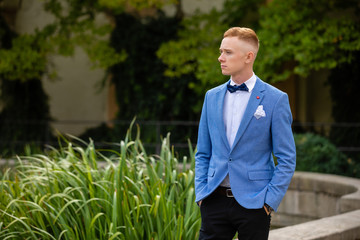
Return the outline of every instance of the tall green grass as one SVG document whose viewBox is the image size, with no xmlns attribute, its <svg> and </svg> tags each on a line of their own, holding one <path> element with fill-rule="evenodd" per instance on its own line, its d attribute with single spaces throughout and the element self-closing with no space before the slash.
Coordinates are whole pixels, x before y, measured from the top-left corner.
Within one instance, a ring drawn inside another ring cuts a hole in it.
<svg viewBox="0 0 360 240">
<path fill-rule="evenodd" d="M 200 214 L 195 202 L 194 186 L 194 154 L 190 144 L 190 162 L 185 156 L 180 167 L 169 141 L 169 136 L 163 140 L 161 151 L 159 155 L 148 155 L 145 150 L 139 138 L 139 129 L 134 141 L 131 138 L 131 127 L 126 137 L 119 145 L 119 150 L 104 153 L 95 149 L 93 142 L 86 143 L 85 147 L 68 142 L 63 146 L 48 153 L 18 158 L 19 165 L 15 169 L 4 171 L 0 186 L 0 239 L 50 239 L 55 240 L 66 239 L 70 240 L 83 239 L 93 240 L 98 239 L 125 239 L 129 240 L 142 239 L 196 239 L 200 226 Z M 98 165 L 99 161 L 106 161 L 104 168 Z M 190 164 L 190 168 L 185 167 Z"/>
</svg>

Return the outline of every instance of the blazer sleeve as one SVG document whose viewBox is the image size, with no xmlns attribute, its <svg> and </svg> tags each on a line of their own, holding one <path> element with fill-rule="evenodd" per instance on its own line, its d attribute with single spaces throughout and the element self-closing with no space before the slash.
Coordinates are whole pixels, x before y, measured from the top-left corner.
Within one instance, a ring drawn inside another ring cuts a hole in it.
<svg viewBox="0 0 360 240">
<path fill-rule="evenodd" d="M 207 93 L 203 104 L 201 116 L 199 125 L 198 134 L 197 147 L 197 151 L 195 155 L 195 186 L 196 202 L 200 201 L 199 197 L 199 193 L 207 187 L 207 179 L 209 164 L 211 156 L 212 149 L 208 123 L 208 108 L 207 104 L 208 102 L 207 97 L 208 99 L 208 93 Z"/>
<path fill-rule="evenodd" d="M 287 190 L 296 167 L 296 149 L 291 126 L 292 122 L 292 117 L 288 97 L 286 93 L 283 93 L 279 98 L 274 108 L 272 118 L 271 129 L 272 133 L 273 153 L 277 160 L 277 165 L 275 169 L 273 177 L 268 186 L 265 202 L 269 205 L 276 211 Z"/>
</svg>

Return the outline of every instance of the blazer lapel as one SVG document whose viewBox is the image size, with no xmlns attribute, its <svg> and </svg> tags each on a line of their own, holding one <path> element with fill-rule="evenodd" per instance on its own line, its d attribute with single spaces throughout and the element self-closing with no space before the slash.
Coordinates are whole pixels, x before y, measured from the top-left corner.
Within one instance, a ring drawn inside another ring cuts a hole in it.
<svg viewBox="0 0 360 240">
<path fill-rule="evenodd" d="M 237 144 L 246 129 L 256 110 L 262 101 L 264 95 L 263 90 L 264 92 L 264 83 L 257 77 L 256 83 L 254 87 L 248 102 L 248 104 L 241 122 L 231 150 L 232 151 Z"/>
<path fill-rule="evenodd" d="M 227 90 L 226 85 L 227 85 L 229 81 L 225 83 L 216 94 L 217 94 L 217 98 L 216 105 L 217 103 L 216 110 L 217 108 L 216 114 L 216 118 L 217 126 L 219 130 L 220 136 L 228 150 L 230 151 L 230 146 L 227 139 L 226 134 L 224 121 L 223 116 L 223 111 L 225 95 Z"/>
</svg>

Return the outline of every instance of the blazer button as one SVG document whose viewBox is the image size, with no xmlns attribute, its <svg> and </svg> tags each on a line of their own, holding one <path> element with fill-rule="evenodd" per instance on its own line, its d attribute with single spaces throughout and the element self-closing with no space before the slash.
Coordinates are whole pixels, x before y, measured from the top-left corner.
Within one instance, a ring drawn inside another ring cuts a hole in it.
<svg viewBox="0 0 360 240">
<path fill-rule="evenodd" d="M 229 158 L 230 163 L 232 160 L 232 158 Z"/>
</svg>

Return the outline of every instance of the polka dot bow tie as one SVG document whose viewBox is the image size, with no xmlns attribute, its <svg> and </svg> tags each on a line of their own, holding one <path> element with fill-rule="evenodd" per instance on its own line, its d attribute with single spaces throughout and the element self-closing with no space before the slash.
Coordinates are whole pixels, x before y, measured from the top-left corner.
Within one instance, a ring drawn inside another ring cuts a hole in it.
<svg viewBox="0 0 360 240">
<path fill-rule="evenodd" d="M 231 93 L 233 93 L 239 90 L 242 91 L 249 91 L 249 90 L 245 83 L 240 84 L 242 85 L 235 85 L 233 86 L 229 84 L 227 86 L 227 90 Z"/>
</svg>

